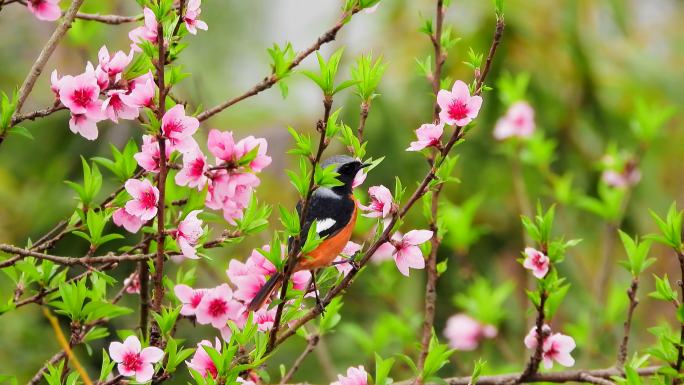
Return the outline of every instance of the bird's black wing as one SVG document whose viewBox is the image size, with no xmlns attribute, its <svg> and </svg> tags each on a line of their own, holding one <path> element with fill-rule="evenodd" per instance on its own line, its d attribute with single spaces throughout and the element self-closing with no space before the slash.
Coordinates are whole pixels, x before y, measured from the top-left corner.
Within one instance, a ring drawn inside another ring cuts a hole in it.
<svg viewBox="0 0 684 385">
<path fill-rule="evenodd" d="M 300 234 L 302 245 L 306 242 L 307 235 L 311 226 L 316 226 L 319 228 L 318 233 L 320 237 L 329 237 L 333 236 L 345 227 L 349 222 L 355 209 L 355 202 L 348 196 L 340 196 L 336 194 L 329 189 L 319 188 L 313 194 L 311 198 L 307 209 L 306 216 L 302 222 Z M 301 216 L 301 202 L 297 204 L 297 211 Z M 288 243 L 288 249 L 291 246 L 292 238 Z"/>
</svg>

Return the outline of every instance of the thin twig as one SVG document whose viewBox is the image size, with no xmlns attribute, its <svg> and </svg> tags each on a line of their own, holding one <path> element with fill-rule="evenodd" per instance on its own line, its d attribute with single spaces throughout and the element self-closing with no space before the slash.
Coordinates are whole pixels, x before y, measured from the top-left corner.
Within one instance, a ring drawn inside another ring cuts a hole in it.
<svg viewBox="0 0 684 385">
<path fill-rule="evenodd" d="M 308 339 L 308 343 L 305 349 L 295 361 L 290 369 L 280 381 L 280 385 L 286 384 L 292 377 L 300 367 L 305 358 L 315 349 L 317 345 L 320 340 L 320 336 L 318 334 L 314 334 Z"/>
<path fill-rule="evenodd" d="M 684 363 L 684 321 L 680 325 L 680 337 L 679 342 L 677 345 L 677 360 L 673 368 L 679 373 L 681 373 L 681 370 Z M 681 272 L 680 279 L 677 283 L 679 287 L 681 295 L 681 299 L 680 303 L 684 303 L 684 253 L 678 250 L 677 255 Z M 673 380 L 673 385 L 677 385 L 682 383 L 682 379 L 674 377 Z"/>
<path fill-rule="evenodd" d="M 630 287 L 627 291 L 627 293 L 629 300 L 629 305 L 627 317 L 624 323 L 624 333 L 622 341 L 618 350 L 618 355 L 616 365 L 618 367 L 622 367 L 626 361 L 628 354 L 628 344 L 633 316 L 633 314 L 639 302 L 636 296 L 638 288 L 638 278 L 634 277 L 632 280 Z"/>
<path fill-rule="evenodd" d="M 256 95 L 263 91 L 268 89 L 275 85 L 280 80 L 275 73 L 272 73 L 260 82 L 244 93 L 238 96 L 228 100 L 197 115 L 198 121 L 203 121 L 219 113 L 237 103 L 248 98 Z M 305 50 L 299 53 L 288 67 L 289 71 L 296 67 L 308 56 L 321 48 L 321 46 L 334 40 L 337 34 L 348 21 L 351 16 L 359 12 L 359 8 L 356 7 L 349 12 L 345 12 L 334 26 L 319 37 L 315 43 Z"/>
<path fill-rule="evenodd" d="M 439 212 L 439 199 L 443 184 L 439 184 L 432 195 L 430 224 L 430 229 L 433 233 L 431 240 L 431 250 L 426 263 L 426 281 L 424 313 L 420 352 L 418 358 L 418 369 L 421 373 L 424 367 L 433 333 L 437 297 L 436 288 L 438 276 L 436 264 L 437 254 L 440 244 L 440 240 L 438 236 L 437 219 Z M 438 121 L 440 108 L 436 98 L 440 90 L 441 83 L 442 67 L 446 59 L 446 52 L 442 49 L 441 40 L 445 11 L 443 0 L 436 0 L 436 16 L 435 31 L 432 40 L 435 58 L 435 69 L 431 76 L 431 80 L 435 101 L 433 105 L 433 121 Z M 417 376 L 415 382 L 420 385 L 423 381 L 421 377 Z M 431 155 L 427 160 L 430 165 L 434 160 Z M 458 127 L 453 129 L 457 131 Z"/>
</svg>

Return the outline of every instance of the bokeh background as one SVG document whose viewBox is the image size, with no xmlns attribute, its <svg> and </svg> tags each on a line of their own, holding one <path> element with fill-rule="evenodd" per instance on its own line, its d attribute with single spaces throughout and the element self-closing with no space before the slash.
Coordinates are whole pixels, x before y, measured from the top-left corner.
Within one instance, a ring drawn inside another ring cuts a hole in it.
<svg viewBox="0 0 684 385">
<path fill-rule="evenodd" d="M 579 206 L 580 196 L 597 196 L 601 159 L 611 145 L 629 154 L 640 148 L 631 130 L 637 98 L 655 107 L 684 105 L 684 35 L 682 25 L 684 2 L 675 0 L 506 0 L 506 33 L 488 82 L 496 89 L 486 94 L 480 121 L 457 151 L 462 155 L 455 173 L 463 182 L 447 186 L 444 195 L 450 203 L 442 209 L 449 225 L 438 259 L 448 259 L 448 271 L 439 279 L 436 329 L 440 338 L 447 318 L 461 310 L 454 300 L 482 276 L 492 290 L 509 284 L 512 289 L 506 301 L 497 339 L 485 341 L 475 352 L 457 352 L 443 375 L 467 375 L 476 357 L 488 360 L 486 372 L 520 371 L 526 356 L 522 342 L 530 319 L 524 293 L 527 275 L 516 261 L 525 243 L 519 216 L 526 205 L 558 203 L 556 234 L 583 239 L 560 268 L 573 286 L 552 325 L 577 339 L 578 366 L 602 367 L 612 365 L 627 303 L 628 274 L 614 263 L 605 300 L 596 294 L 596 280 L 605 255 L 615 262 L 626 257 L 608 222 Z M 392 185 L 396 174 L 411 188 L 427 169 L 422 157 L 405 151 L 416 127 L 430 119 L 432 100 L 428 83 L 419 75 L 415 60 L 431 53 L 430 41 L 418 31 L 422 18 L 434 15 L 433 0 L 383 0 L 375 13 L 357 15 L 323 51 L 324 57 L 339 47 L 346 47 L 339 79 L 349 77 L 348 67 L 360 53 L 380 54 L 388 64 L 366 126 L 369 156 L 386 158 L 364 185 Z M 190 37 L 179 62 L 193 75 L 180 84 L 175 92 L 193 106 L 210 106 L 246 90 L 270 72 L 266 47 L 291 41 L 296 51 L 307 47 L 337 20 L 341 4 L 334 0 L 204 1 L 202 16 L 210 30 Z M 68 116 L 63 110 L 41 121 L 24 123 L 36 140 L 12 135 L 0 149 L 0 242 L 20 245 L 38 237 L 75 209 L 74 194 L 62 181 L 81 179 L 81 157 L 109 155 L 109 142 L 120 148 L 131 138 L 140 139 L 140 128 L 130 122 L 100 123 L 100 139 L 92 143 L 68 131 Z M 399 352 L 414 356 L 420 328 L 425 272 L 413 271 L 410 278 L 401 277 L 392 263 L 372 266 L 359 277 L 345 297 L 341 323 L 308 360 L 294 379 L 326 384 L 350 365 L 372 366 L 374 350 L 386 357 Z M 249 134 L 268 138 L 273 163 L 263 174 L 258 199 L 273 204 L 293 205 L 296 197 L 283 171 L 296 161 L 285 153 L 291 143 L 286 127 L 311 132 L 321 113 L 320 91 L 303 75 L 289 78 L 289 96 L 284 100 L 276 87 L 225 111 L 202 125 L 204 134 L 211 128 L 234 131 L 239 138 Z M 647 209 L 663 213 L 673 200 L 683 200 L 682 150 L 684 138 L 677 113 L 663 127 L 661 136 L 646 148 L 639 164 L 643 180 L 631 191 L 619 227 L 634 235 L 656 231 Z M 517 172 L 504 146 L 492 138 L 493 125 L 505 111 L 495 86 L 504 73 L 531 75 L 526 98 L 536 110 L 537 128 L 551 144 L 544 164 L 522 161 Z M 58 349 L 52 331 L 36 305 L 0 316 L 0 373 L 16 375 L 23 383 Z M 111 26 L 78 20 L 49 62 L 23 111 L 52 105 L 48 74 L 56 67 L 62 75 L 81 73 L 87 60 L 96 62 L 98 48 L 105 43 L 110 50 L 127 49 L 129 25 Z M 14 3 L 0 11 L 0 89 L 9 92 L 19 85 L 55 26 L 35 19 L 23 6 Z M 462 39 L 450 52 L 444 73 L 454 79 L 472 79 L 472 72 L 464 63 L 469 47 L 482 53 L 488 49 L 495 23 L 491 1 L 454 0 L 445 20 Z M 655 245 L 650 255 L 659 259 L 644 277 L 630 346 L 642 349 L 654 342 L 646 328 L 674 320 L 673 310 L 645 296 L 653 287 L 651 273 L 676 275 L 675 256 Z M 197 266 L 199 287 L 221 283 L 229 258 L 245 258 L 252 249 L 269 241 L 268 231 L 241 244 L 211 253 L 213 259 Z M 85 1 L 84 11 L 131 15 L 140 12 L 135 1 Z M 359 99 L 348 90 L 335 97 L 335 107 L 343 107 L 342 119 L 353 127 L 358 123 Z M 279 363 L 290 364 L 306 343 L 299 338 L 282 347 L 268 370 L 276 377 Z M 548 173 L 573 177 L 570 197 L 559 203 L 549 184 Z M 62 241 L 54 252 L 69 255 L 85 251 L 86 243 L 73 235 Z M 213 329 L 184 325 L 179 333 L 191 343 L 213 336 Z M 94 355 L 84 360 L 96 371 L 104 344 L 93 344 Z M 5 301 L 13 290 L 7 277 L 1 277 L 0 300 Z M 391 374 L 397 379 L 409 378 L 409 369 L 399 364 Z M 134 315 L 118 319 L 113 326 L 128 327 L 136 321 Z M 418 206 L 410 221 L 412 226 L 425 226 Z M 104 182 L 103 196 L 116 187 L 113 177 Z M 473 230 L 474 237 L 461 238 L 463 227 Z M 301 68 L 314 68 L 316 59 L 308 58 Z M 121 268 L 116 277 L 123 279 L 129 272 Z M 133 295 L 123 303 L 136 306 Z M 524 189 L 513 189 L 517 179 Z M 185 383 L 181 375 L 173 383 Z"/>
</svg>

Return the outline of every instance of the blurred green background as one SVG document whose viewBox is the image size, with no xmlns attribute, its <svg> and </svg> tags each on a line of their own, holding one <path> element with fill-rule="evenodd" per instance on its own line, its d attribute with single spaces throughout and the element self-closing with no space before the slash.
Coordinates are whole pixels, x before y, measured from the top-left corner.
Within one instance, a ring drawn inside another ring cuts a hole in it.
<svg viewBox="0 0 684 385">
<path fill-rule="evenodd" d="M 512 281 L 515 289 L 503 306 L 506 316 L 499 326 L 500 338 L 485 341 L 476 352 L 457 352 L 443 375 L 468 375 L 474 359 L 481 356 L 489 362 L 486 372 L 520 371 L 526 356 L 522 342 L 530 318 L 524 293 L 527 274 L 516 261 L 525 245 L 520 223 L 521 201 L 556 203 L 544 167 L 559 175 L 572 175 L 573 198 L 558 204 L 556 234 L 583 239 L 560 268 L 573 286 L 552 325 L 577 339 L 578 366 L 602 367 L 612 365 L 627 303 L 628 274 L 614 263 L 607 301 L 598 299 L 595 284 L 605 253 L 615 262 L 624 258 L 624 251 L 603 219 L 577 206 L 575 196 L 596 196 L 602 158 L 609 144 L 633 154 L 639 146 L 630 129 L 638 97 L 657 107 L 684 105 L 684 63 L 683 2 L 674 0 L 506 0 L 506 35 L 487 83 L 496 89 L 487 93 L 477 126 L 457 150 L 461 155 L 456 174 L 463 183 L 448 185 L 443 196 L 451 202 L 443 210 L 450 226 L 438 259 L 450 261 L 448 271 L 439 279 L 436 329 L 440 338 L 448 316 L 461 311 L 454 303 L 454 295 L 466 292 L 477 277 L 485 277 L 491 289 Z M 432 94 L 427 81 L 418 74 L 415 60 L 431 53 L 430 41 L 418 31 L 422 17 L 432 17 L 435 4 L 426 0 L 383 0 L 375 13 L 357 15 L 323 51 L 325 57 L 338 47 L 346 46 L 340 78 L 348 78 L 348 67 L 361 52 L 382 55 L 388 66 L 366 126 L 369 156 L 386 158 L 363 185 L 392 185 L 397 174 L 411 190 L 427 168 L 421 156 L 404 151 L 419 125 L 431 119 Z M 337 21 L 341 2 L 329 0 L 204 1 L 202 16 L 210 30 L 187 38 L 189 45 L 179 61 L 191 75 L 174 91 L 193 106 L 208 107 L 245 91 L 270 72 L 266 47 L 291 41 L 296 51 L 305 48 Z M 0 149 L 0 242 L 24 245 L 29 237 L 35 240 L 74 209 L 75 199 L 63 180 L 82 180 L 80 157 L 109 156 L 109 142 L 120 148 L 131 138 L 140 139 L 141 129 L 130 122 L 100 122 L 100 138 L 93 143 L 69 132 L 67 112 L 62 111 L 40 121 L 24 123 L 36 140 L 11 135 Z M 294 379 L 324 384 L 351 365 L 372 367 L 374 350 L 386 357 L 400 351 L 415 356 L 423 305 L 424 271 L 412 271 L 410 280 L 399 275 L 391 262 L 364 271 L 345 296 L 341 324 L 307 360 Z M 319 90 L 302 75 L 289 79 L 290 94 L 284 101 L 276 87 L 225 111 L 203 124 L 202 135 L 212 128 L 235 131 L 237 137 L 251 135 L 267 137 L 273 163 L 262 175 L 262 184 L 257 193 L 262 202 L 292 205 L 296 198 L 283 170 L 296 160 L 285 153 L 291 143 L 286 127 L 311 132 L 322 111 Z M 621 228 L 633 235 L 656 231 L 647 209 L 663 213 L 672 201 L 683 199 L 681 119 L 676 115 L 664 125 L 661 136 L 647 148 L 640 164 L 643 178 L 630 194 Z M 496 82 L 504 72 L 531 74 L 527 98 L 536 111 L 537 128 L 553 144 L 548 161 L 533 164 L 523 161 L 521 174 L 527 196 L 516 195 L 509 154 L 492 137 L 493 125 L 505 110 L 497 95 Z M 0 317 L 0 373 L 16 374 L 23 383 L 58 349 L 52 333 L 38 306 L 28 306 Z M 110 50 L 128 49 L 130 24 L 114 26 L 78 21 L 48 63 L 23 111 L 30 111 L 52 105 L 48 74 L 56 67 L 60 74 L 80 74 L 88 60 L 96 62 L 98 49 L 105 43 Z M 0 11 L 0 89 L 9 92 L 20 84 L 55 24 L 36 20 L 22 5 L 10 4 Z M 445 20 L 462 39 L 450 52 L 444 74 L 454 79 L 472 80 L 472 70 L 462 64 L 470 47 L 479 52 L 488 50 L 495 23 L 491 1 L 454 0 Z M 659 260 L 644 277 L 630 346 L 642 349 L 654 341 L 646 328 L 675 319 L 672 309 L 645 296 L 653 287 L 651 273 L 676 277 L 676 258 L 658 245 L 650 254 Z M 220 283 L 230 258 L 247 258 L 251 249 L 269 241 L 268 231 L 259 237 L 213 253 L 214 260 L 199 262 L 197 283 L 204 287 Z M 85 1 L 84 11 L 131 15 L 139 12 L 135 1 Z M 354 128 L 358 122 L 359 98 L 347 90 L 335 98 L 335 107 L 344 107 L 342 119 Z M 306 344 L 301 338 L 282 347 L 268 369 L 276 376 L 279 363 L 290 364 Z M 213 338 L 213 329 L 185 324 L 179 333 L 192 344 L 203 338 Z M 82 239 L 70 235 L 54 251 L 64 255 L 83 253 L 87 246 Z M 483 230 L 473 239 L 464 242 L 458 233 L 462 227 Z M 0 299 L 5 301 L 13 289 L 6 277 L 0 278 Z M 103 344 L 94 344 L 95 355 L 86 361 L 95 372 Z M 426 226 L 417 206 L 408 227 Z M 131 327 L 136 315 L 118 318 L 114 326 Z M 392 374 L 397 380 L 410 377 L 408 369 L 399 365 Z M 103 197 L 117 185 L 111 177 L 102 192 Z M 123 303 L 135 307 L 137 297 L 127 296 Z M 301 67 L 312 69 L 316 61 L 309 57 Z M 115 275 L 122 279 L 131 271 L 121 267 Z M 173 383 L 186 381 L 181 375 Z"/>
</svg>

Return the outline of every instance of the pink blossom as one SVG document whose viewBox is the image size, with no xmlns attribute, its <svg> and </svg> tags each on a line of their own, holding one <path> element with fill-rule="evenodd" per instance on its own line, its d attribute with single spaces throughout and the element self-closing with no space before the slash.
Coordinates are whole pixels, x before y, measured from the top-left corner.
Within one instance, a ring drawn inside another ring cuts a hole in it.
<svg viewBox="0 0 684 385">
<path fill-rule="evenodd" d="M 179 284 L 174 286 L 174 293 L 183 305 L 180 311 L 180 315 L 190 316 L 195 315 L 196 310 L 205 294 L 208 292 L 208 289 L 195 289 L 183 284 Z"/>
<path fill-rule="evenodd" d="M 139 277 L 137 273 L 133 273 L 128 277 L 124 280 L 123 284 L 125 288 L 125 291 L 130 294 L 139 294 L 140 292 L 140 281 Z"/>
<path fill-rule="evenodd" d="M 64 78 L 60 78 L 56 69 L 51 73 L 51 90 L 55 95 L 58 99 L 62 80 Z M 64 77 L 72 77 L 68 75 Z"/>
<path fill-rule="evenodd" d="M 524 342 L 525 346 L 529 349 L 536 349 L 537 345 L 537 335 L 536 331 L 537 329 L 535 325 L 528 333 L 524 338 Z M 544 324 L 542 328 L 542 335 L 544 339 L 551 334 L 551 329 L 548 325 Z"/>
<path fill-rule="evenodd" d="M 217 159 L 228 162 L 233 161 L 235 158 L 237 149 L 235 148 L 235 144 L 232 132 L 220 131 L 216 129 L 212 129 L 209 133 L 207 143 L 208 149 Z"/>
<path fill-rule="evenodd" d="M 263 138 L 257 138 L 250 136 L 242 139 L 236 143 L 234 140 L 232 132 L 224 132 L 214 129 L 209 132 L 207 145 L 210 152 L 219 160 L 234 165 L 243 157 L 258 146 L 256 157 L 250 162 L 249 167 L 255 172 L 260 172 L 271 163 L 272 159 L 266 155 L 267 149 L 267 141 Z"/>
<path fill-rule="evenodd" d="M 418 245 L 426 242 L 432 238 L 434 232 L 427 230 L 412 230 L 405 234 L 403 237 L 395 233 L 391 240 L 380 245 L 374 254 L 375 258 L 387 258 L 391 255 L 394 259 L 398 269 L 404 276 L 409 276 L 409 268 L 422 269 L 425 267 L 425 261 L 421 251 Z"/>
<path fill-rule="evenodd" d="M 232 300 L 233 296 L 233 292 L 227 284 L 223 284 L 215 288 L 209 290 L 203 297 L 195 312 L 196 317 L 198 324 L 210 324 L 217 328 L 224 327 L 229 319 L 236 318 L 242 311 L 240 304 Z"/>
<path fill-rule="evenodd" d="M 169 143 L 172 148 L 181 152 L 185 152 L 195 149 L 197 145 L 192 136 L 199 127 L 199 121 L 195 118 L 190 116 L 186 116 L 183 104 L 178 104 L 167 111 L 162 118 L 161 127 L 164 136 L 168 139 Z"/>
<path fill-rule="evenodd" d="M 243 210 L 248 206 L 252 195 L 253 189 L 259 185 L 260 181 L 258 177 L 251 173 L 229 173 L 222 169 L 221 171 L 216 173 L 214 179 L 210 181 L 205 204 L 212 209 L 222 209 L 224 217 L 230 224 L 236 224 L 235 219 L 241 218 Z"/>
<path fill-rule="evenodd" d="M 34 14 L 37 19 L 45 21 L 55 21 L 61 17 L 61 10 L 59 6 L 59 0 L 28 0 L 26 4 L 30 12 Z"/>
<path fill-rule="evenodd" d="M 334 265 L 338 271 L 344 275 L 346 275 L 351 271 L 353 267 L 349 259 L 353 257 L 357 253 L 361 250 L 362 246 L 360 244 L 350 241 L 345 245 L 345 246 L 342 252 L 334 261 Z"/>
<path fill-rule="evenodd" d="M 154 369 L 153 364 L 162 360 L 164 353 L 162 350 L 156 347 L 147 347 L 142 350 L 140 340 L 135 336 L 129 336 L 123 343 L 119 342 L 112 342 L 109 347 L 109 354 L 112 360 L 118 364 L 117 368 L 120 374 L 127 377 L 135 376 L 135 380 L 140 383 L 144 383 L 150 381 L 154 374 Z"/>
<path fill-rule="evenodd" d="M 147 171 L 155 173 L 159 172 L 160 153 L 159 144 L 154 136 L 148 135 L 144 135 L 141 151 L 135 154 L 134 157 L 140 167 L 141 167 Z M 168 160 L 172 151 L 170 147 L 166 146 L 165 148 L 166 158 Z"/>
<path fill-rule="evenodd" d="M 367 173 L 363 170 L 359 170 L 355 176 L 355 177 L 352 182 L 352 188 L 355 188 L 359 186 L 364 183 L 367 177 Z"/>
<path fill-rule="evenodd" d="M 485 338 L 492 338 L 496 336 L 498 332 L 496 328 L 492 325 L 484 325 L 478 321 L 466 314 L 461 313 L 452 316 L 447 320 L 447 324 L 444 333 L 445 337 L 449 340 L 449 346 L 458 350 L 468 351 L 475 350 L 478 346 L 481 340 Z"/>
<path fill-rule="evenodd" d="M 99 132 L 96 123 L 102 119 L 94 119 L 90 117 L 86 114 L 72 114 L 69 123 L 69 127 L 72 132 L 80 135 L 89 140 L 93 140 L 97 139 Z"/>
<path fill-rule="evenodd" d="M 602 180 L 609 186 L 617 188 L 625 188 L 636 185 L 641 179 L 641 173 L 636 166 L 629 167 L 629 164 L 622 172 L 618 172 L 613 170 L 607 170 L 602 173 Z"/>
<path fill-rule="evenodd" d="M 145 179 L 141 180 L 133 179 L 126 180 L 125 187 L 126 191 L 131 195 L 133 199 L 128 201 L 125 206 L 126 211 L 130 214 L 140 217 L 144 222 L 151 219 L 157 214 L 157 204 L 159 196 L 159 192 L 157 188 L 151 184 L 149 180 Z"/>
<path fill-rule="evenodd" d="M 393 195 L 387 187 L 381 185 L 379 186 L 371 186 L 368 191 L 371 201 L 368 206 L 360 205 L 358 206 L 365 211 L 369 212 L 363 215 L 370 218 L 376 218 L 380 217 L 384 218 L 388 217 L 393 210 L 396 210 L 396 206 L 393 201 Z"/>
<path fill-rule="evenodd" d="M 236 149 L 236 161 L 247 155 L 251 151 L 258 147 L 257 154 L 255 158 L 250 162 L 249 167 L 255 172 L 260 172 L 272 162 L 272 158 L 266 155 L 268 146 L 267 141 L 263 138 L 256 138 L 253 136 L 249 136 L 242 139 L 235 145 Z"/>
<path fill-rule="evenodd" d="M 197 259 L 199 258 L 196 253 L 196 247 L 200 238 L 203 234 L 202 221 L 196 217 L 202 210 L 195 210 L 186 215 L 184 220 L 180 222 L 176 231 L 175 232 L 176 241 L 182 253 L 186 258 L 193 259 Z"/>
<path fill-rule="evenodd" d="M 129 93 L 121 96 L 121 100 L 128 105 L 132 107 L 151 107 L 153 104 L 156 88 L 152 74 L 148 73 L 133 80 L 130 85 Z"/>
<path fill-rule="evenodd" d="M 190 368 L 198 372 L 201 376 L 206 378 L 210 374 L 212 378 L 216 378 L 218 373 L 216 366 L 204 347 L 206 346 L 214 349 L 219 353 L 221 350 L 221 343 L 217 338 L 213 346 L 209 340 L 203 340 L 197 344 L 197 347 L 193 356 L 189 363 L 186 360 L 186 365 Z"/>
<path fill-rule="evenodd" d="M 329 385 L 368 385 L 368 374 L 365 370 L 363 366 L 358 367 L 349 367 L 346 373 L 346 376 L 338 375 L 338 380 Z"/>
<path fill-rule="evenodd" d="M 99 65 L 100 68 L 111 77 L 113 77 L 123 72 L 126 66 L 132 61 L 134 52 L 132 50 L 127 54 L 122 51 L 117 51 L 111 58 L 108 50 L 106 46 L 102 46 L 98 53 Z"/>
<path fill-rule="evenodd" d="M 549 369 L 553 367 L 553 361 L 557 362 L 561 365 L 567 367 L 571 367 L 574 365 L 575 361 L 571 354 L 576 346 L 576 344 L 573 338 L 559 333 L 554 333 L 545 340 L 543 346 L 543 363 L 545 368 Z"/>
<path fill-rule="evenodd" d="M 141 50 L 138 44 L 145 40 L 152 42 L 156 42 L 157 36 L 157 26 L 158 24 L 154 12 L 146 6 L 143 11 L 144 17 L 144 25 L 136 28 L 129 32 L 129 38 L 132 42 L 131 47 L 132 51 L 140 52 Z"/>
<path fill-rule="evenodd" d="M 209 170 L 206 158 L 202 152 L 198 149 L 194 150 L 183 154 L 183 168 L 175 175 L 175 182 L 180 186 L 186 186 L 196 188 L 200 191 L 203 189 L 207 182 L 207 177 L 205 173 Z"/>
<path fill-rule="evenodd" d="M 497 121 L 493 136 L 498 140 L 503 140 L 512 137 L 527 138 L 531 136 L 535 129 L 534 110 L 527 102 L 522 101 L 512 104 L 505 115 Z"/>
<path fill-rule="evenodd" d="M 198 19 L 201 12 L 200 6 L 201 4 L 201 0 L 189 0 L 184 17 L 184 21 L 187 28 L 188 32 L 194 35 L 197 33 L 197 29 L 206 30 L 209 28 L 205 22 Z"/>
<path fill-rule="evenodd" d="M 100 91 L 95 73 L 87 71 L 85 73 L 75 76 L 64 76 L 59 82 L 59 91 L 60 101 L 71 111 L 72 115 L 84 115 L 91 120 L 100 119 L 102 115 L 101 110 L 102 102 L 98 99 Z"/>
<path fill-rule="evenodd" d="M 427 147 L 431 147 L 432 146 L 437 147 L 441 147 L 441 138 L 443 131 L 444 123 L 440 123 L 438 124 L 424 124 L 419 127 L 416 131 L 416 135 L 418 140 L 411 142 L 410 147 L 405 150 L 407 151 L 419 151 Z"/>
<path fill-rule="evenodd" d="M 115 225 L 123 227 L 128 231 L 132 233 L 137 233 L 143 225 L 144 221 L 137 216 L 130 214 L 123 207 L 114 211 L 112 218 Z"/>
<path fill-rule="evenodd" d="M 265 332 L 271 329 L 273 326 L 277 309 L 275 307 L 269 310 L 265 308 L 260 309 L 254 313 L 254 321 L 258 326 L 258 331 Z"/>
<path fill-rule="evenodd" d="M 439 116 L 441 122 L 451 125 L 455 125 L 461 127 L 466 125 L 477 117 L 482 104 L 482 98 L 479 96 L 471 96 L 467 85 L 462 80 L 457 80 L 454 84 L 451 92 L 446 90 L 439 90 L 437 97 L 437 101 L 441 110 Z"/>
<path fill-rule="evenodd" d="M 125 103 L 122 98 L 125 94 L 125 91 L 121 90 L 112 90 L 107 92 L 108 97 L 101 106 L 107 118 L 118 124 L 118 118 L 129 120 L 136 119 L 139 115 L 139 111 L 137 107 L 131 106 Z"/>
<path fill-rule="evenodd" d="M 98 86 L 101 91 L 106 90 L 109 86 L 110 82 L 110 78 L 108 74 L 104 71 L 103 71 L 99 65 L 95 68 L 91 62 L 88 62 L 86 66 L 86 70 L 85 72 L 95 77 Z"/>
<path fill-rule="evenodd" d="M 550 261 L 548 257 L 542 252 L 530 247 L 526 247 L 524 251 L 525 257 L 526 257 L 523 263 L 524 268 L 531 270 L 536 278 L 541 279 L 545 277 L 549 270 L 550 266 Z"/>
<path fill-rule="evenodd" d="M 553 367 L 554 360 L 563 366 L 568 367 L 573 366 L 575 361 L 570 354 L 576 346 L 576 344 L 573 338 L 559 333 L 552 333 L 551 328 L 547 325 L 542 326 L 542 360 L 545 368 L 549 369 Z M 538 338 L 535 325 L 526 336 L 524 340 L 525 346 L 529 349 L 536 349 L 538 345 Z"/>
</svg>

